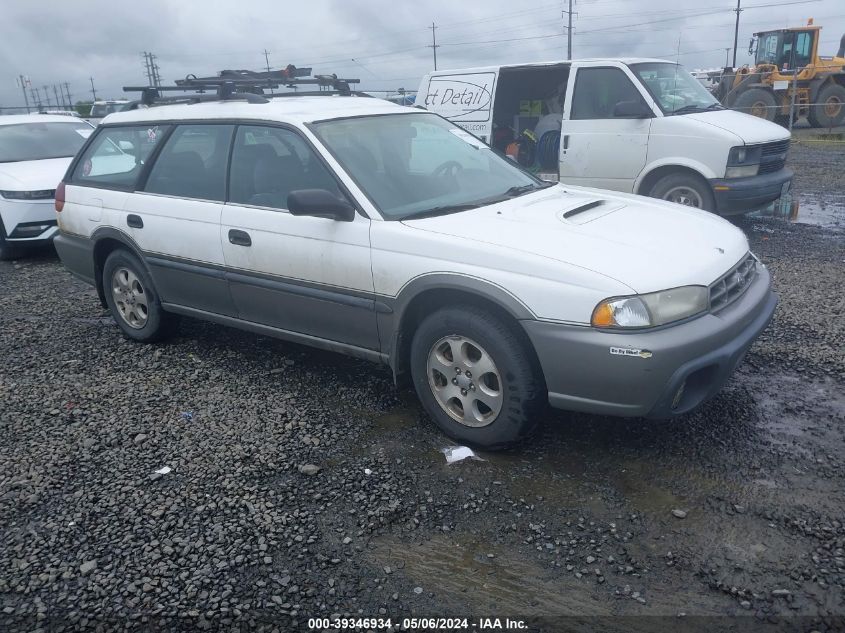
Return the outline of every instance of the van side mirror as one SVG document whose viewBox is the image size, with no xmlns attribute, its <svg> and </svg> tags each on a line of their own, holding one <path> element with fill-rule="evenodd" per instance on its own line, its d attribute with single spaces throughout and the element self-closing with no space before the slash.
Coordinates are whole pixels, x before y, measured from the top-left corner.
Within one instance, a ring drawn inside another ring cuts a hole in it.
<svg viewBox="0 0 845 633">
<path fill-rule="evenodd" d="M 302 189 L 290 192 L 287 199 L 287 207 L 290 213 L 295 216 L 309 216 L 327 218 L 347 222 L 353 221 L 355 216 L 355 208 L 347 201 L 324 189 Z"/>
<path fill-rule="evenodd" d="M 613 109 L 613 118 L 623 118 L 638 119 L 653 118 L 653 113 L 647 105 L 641 101 L 637 100 L 623 101 L 616 103 Z"/>
</svg>

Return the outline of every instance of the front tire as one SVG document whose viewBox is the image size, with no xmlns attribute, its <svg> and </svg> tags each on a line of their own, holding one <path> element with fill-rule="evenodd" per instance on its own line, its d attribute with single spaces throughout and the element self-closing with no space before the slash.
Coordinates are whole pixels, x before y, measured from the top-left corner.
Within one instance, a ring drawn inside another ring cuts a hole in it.
<svg viewBox="0 0 845 633">
<path fill-rule="evenodd" d="M 102 274 L 102 285 L 107 304 L 116 323 L 127 337 L 138 342 L 151 343 L 164 339 L 172 333 L 177 323 L 177 317 L 164 311 L 161 306 L 160 300 L 151 278 L 137 257 L 125 250 L 120 249 L 112 252 L 106 259 Z"/>
<path fill-rule="evenodd" d="M 546 400 L 546 390 L 539 370 L 526 342 L 508 323 L 482 308 L 466 305 L 440 309 L 425 318 L 414 333 L 411 348 L 411 373 L 417 393 L 425 409 L 445 434 L 460 442 L 490 449 L 504 448 L 526 437 L 536 428 Z"/>
<path fill-rule="evenodd" d="M 811 125 L 816 128 L 828 128 L 840 126 L 845 124 L 845 87 L 834 83 L 829 83 L 820 90 L 815 100 L 819 105 L 811 106 L 808 115 L 808 119 Z"/>
<path fill-rule="evenodd" d="M 710 211 L 715 211 L 715 201 L 714 196 L 708 184 L 703 179 L 692 174 L 681 173 L 667 174 L 657 181 L 648 194 L 651 197 L 657 198 L 683 205 Z"/>
<path fill-rule="evenodd" d="M 20 258 L 23 250 L 15 246 L 10 246 L 5 237 L 5 228 L 1 218 L 0 221 L 0 261 L 9 261 Z"/>
</svg>

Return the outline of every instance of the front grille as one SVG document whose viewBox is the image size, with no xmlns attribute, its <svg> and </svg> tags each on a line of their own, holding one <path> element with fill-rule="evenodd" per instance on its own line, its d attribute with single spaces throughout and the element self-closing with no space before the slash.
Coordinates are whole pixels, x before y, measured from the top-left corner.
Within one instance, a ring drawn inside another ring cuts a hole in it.
<svg viewBox="0 0 845 633">
<path fill-rule="evenodd" d="M 732 303 L 742 295 L 751 284 L 757 272 L 756 260 L 752 254 L 748 253 L 740 262 L 718 280 L 710 286 L 710 311 L 717 311 Z"/>
<path fill-rule="evenodd" d="M 780 170 L 785 167 L 788 152 L 790 145 L 790 139 L 764 144 L 761 147 L 761 161 L 758 173 L 762 174 L 767 173 L 772 173 Z"/>
</svg>

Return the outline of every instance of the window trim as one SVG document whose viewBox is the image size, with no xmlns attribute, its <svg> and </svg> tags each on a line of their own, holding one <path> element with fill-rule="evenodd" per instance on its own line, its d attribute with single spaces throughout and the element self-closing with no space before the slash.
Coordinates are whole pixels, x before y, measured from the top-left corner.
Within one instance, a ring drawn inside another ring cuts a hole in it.
<svg viewBox="0 0 845 633">
<path fill-rule="evenodd" d="M 156 125 L 166 125 L 170 126 L 159 143 L 153 149 L 132 185 L 122 185 L 106 183 L 86 182 L 73 179 L 73 175 L 76 171 L 78 165 L 96 139 L 108 130 L 122 128 L 130 128 L 143 127 L 145 122 L 136 122 L 127 124 L 111 124 L 104 126 L 97 126 L 76 155 L 66 171 L 63 181 L 68 185 L 113 191 L 132 192 L 137 191 L 138 183 L 145 182 L 151 165 L 155 162 L 160 149 L 167 141 L 174 128 L 171 124 L 156 122 L 150 122 Z"/>
<path fill-rule="evenodd" d="M 654 113 L 654 108 L 648 103 L 639 87 L 637 81 L 629 76 L 625 69 L 613 65 L 609 66 L 579 66 L 576 70 L 576 76 L 570 100 L 569 112 L 567 114 L 567 120 L 572 121 L 586 121 L 633 120 L 626 117 L 615 117 L 611 116 L 604 118 L 575 118 L 573 115 L 576 96 L 578 92 L 578 88 L 583 72 L 587 70 L 615 70 L 621 73 L 629 82 L 637 94 L 644 105 Z"/>
<path fill-rule="evenodd" d="M 211 200 L 203 198 L 165 194 L 145 190 L 151 172 L 164 148 L 180 125 L 231 125 L 232 127 L 227 154 L 226 174 L 228 177 L 232 147 L 234 143 L 235 134 L 238 126 L 236 123 L 225 123 L 220 120 L 211 119 L 206 123 L 192 122 L 184 124 L 170 124 L 169 131 L 159 144 L 155 147 L 143 169 L 136 183 L 135 193 L 139 193 L 183 200 L 191 200 L 224 204 L 228 195 L 228 179 L 224 185 L 223 200 Z M 160 123 L 156 125 L 164 125 Z"/>
<path fill-rule="evenodd" d="M 296 126 L 281 122 L 257 120 L 253 122 L 249 120 L 239 120 L 233 133 L 227 172 L 226 189 L 226 198 L 224 204 L 246 208 L 265 210 L 290 214 L 290 210 L 258 205 L 253 205 L 231 201 L 229 196 L 230 174 L 235 143 L 240 127 L 266 127 L 286 130 L 301 138 L 306 145 L 318 159 L 351 205 L 355 208 L 356 212 L 366 219 L 371 219 L 367 213 L 338 176 L 336 172 L 311 140 L 305 135 Z"/>
</svg>

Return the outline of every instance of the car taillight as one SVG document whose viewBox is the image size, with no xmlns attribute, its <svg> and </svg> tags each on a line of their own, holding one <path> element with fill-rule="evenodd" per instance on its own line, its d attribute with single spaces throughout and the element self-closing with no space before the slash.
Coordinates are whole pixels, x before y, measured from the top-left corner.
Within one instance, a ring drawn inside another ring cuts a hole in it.
<svg viewBox="0 0 845 633">
<path fill-rule="evenodd" d="M 55 191 L 55 210 L 58 212 L 62 212 L 65 201 L 65 182 L 60 182 Z"/>
</svg>

